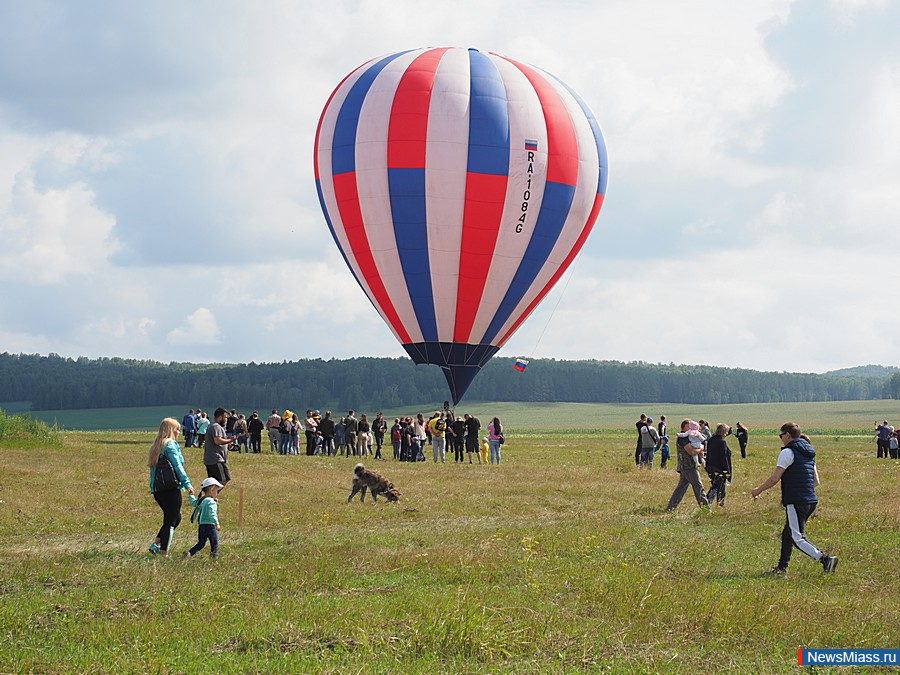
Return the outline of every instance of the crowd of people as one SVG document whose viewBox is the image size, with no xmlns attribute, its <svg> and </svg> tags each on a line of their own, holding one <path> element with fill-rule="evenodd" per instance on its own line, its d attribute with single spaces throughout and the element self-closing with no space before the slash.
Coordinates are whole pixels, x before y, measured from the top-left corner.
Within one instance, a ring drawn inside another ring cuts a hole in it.
<svg viewBox="0 0 900 675">
<path fill-rule="evenodd" d="M 665 415 L 661 415 L 658 423 L 654 427 L 653 418 L 641 413 L 640 419 L 635 423 L 638 435 L 635 456 L 635 464 L 644 468 L 652 468 L 655 456 L 658 452 L 660 456 L 660 469 L 666 469 L 670 455 L 668 429 Z M 746 458 L 746 453 L 749 437 L 749 430 L 743 423 L 737 422 L 734 429 L 726 424 L 726 436 L 733 434 L 737 440 L 740 448 L 741 457 Z M 714 435 L 710 428 L 709 423 L 701 419 L 696 422 L 699 426 L 698 434 L 703 437 L 704 445 Z"/>
<path fill-rule="evenodd" d="M 392 426 L 379 410 L 371 420 L 364 412 L 357 417 L 354 409 L 336 420 L 330 411 L 307 410 L 302 417 L 289 409 L 273 409 L 264 422 L 256 410 L 248 418 L 232 409 L 225 412 L 222 426 L 231 448 L 237 452 L 261 453 L 265 447 L 269 453 L 284 455 L 300 455 L 302 450 L 308 456 L 372 457 L 376 460 L 384 460 L 389 447 L 393 460 L 408 462 L 424 461 L 429 453 L 434 462 L 446 463 L 448 454 L 453 453 L 455 463 L 501 464 L 501 447 L 505 441 L 501 422 L 496 416 L 483 428 L 480 420 L 473 415 L 455 416 L 449 409 L 436 411 L 426 420 L 422 413 L 394 418 Z M 206 411 L 190 409 L 181 422 L 185 448 L 205 446 L 210 424 Z M 264 432 L 268 441 L 263 443 Z M 486 436 L 480 436 L 484 428 Z"/>
</svg>

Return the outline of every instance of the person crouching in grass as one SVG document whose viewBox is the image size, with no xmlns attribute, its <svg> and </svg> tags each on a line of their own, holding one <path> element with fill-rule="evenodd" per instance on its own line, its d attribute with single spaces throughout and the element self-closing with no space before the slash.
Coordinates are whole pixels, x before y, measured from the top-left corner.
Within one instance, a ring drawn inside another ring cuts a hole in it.
<svg viewBox="0 0 900 675">
<path fill-rule="evenodd" d="M 209 477 L 203 480 L 201 484 L 201 490 L 199 499 L 192 494 L 188 495 L 190 502 L 195 508 L 191 518 L 191 522 L 198 522 L 198 543 L 183 554 L 186 559 L 190 558 L 200 552 L 205 546 L 208 540 L 210 544 L 210 554 L 213 559 L 217 557 L 219 548 L 218 533 L 221 529 L 218 517 L 218 508 L 217 497 L 218 493 L 223 486 L 217 479 Z"/>
</svg>

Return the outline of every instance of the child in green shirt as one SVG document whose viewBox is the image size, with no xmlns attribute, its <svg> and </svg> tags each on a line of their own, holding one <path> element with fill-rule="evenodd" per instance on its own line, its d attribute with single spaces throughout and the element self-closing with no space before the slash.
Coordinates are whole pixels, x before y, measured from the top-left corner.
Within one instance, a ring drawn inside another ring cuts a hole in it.
<svg viewBox="0 0 900 675">
<path fill-rule="evenodd" d="M 195 507 L 190 522 L 198 521 L 198 543 L 183 554 L 186 559 L 190 558 L 204 548 L 208 539 L 210 546 L 212 559 L 218 556 L 218 532 L 221 528 L 219 522 L 217 496 L 219 491 L 223 486 L 216 478 L 209 477 L 202 481 L 199 499 L 193 495 L 189 495 L 190 504 Z"/>
</svg>

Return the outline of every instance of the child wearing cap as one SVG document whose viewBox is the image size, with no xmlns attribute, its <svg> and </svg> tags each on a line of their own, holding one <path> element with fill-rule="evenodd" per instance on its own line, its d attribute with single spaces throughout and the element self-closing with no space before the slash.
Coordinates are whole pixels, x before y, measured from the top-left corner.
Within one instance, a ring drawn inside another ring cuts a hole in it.
<svg viewBox="0 0 900 675">
<path fill-rule="evenodd" d="M 480 448 L 481 462 L 483 464 L 488 464 L 488 457 L 490 446 L 488 437 L 484 437 Z"/>
<path fill-rule="evenodd" d="M 183 554 L 186 559 L 192 557 L 205 547 L 207 540 L 210 544 L 211 557 L 216 559 L 218 552 L 218 532 L 221 528 L 219 522 L 217 496 L 223 485 L 214 478 L 210 477 L 203 480 L 199 499 L 191 494 L 189 498 L 191 505 L 195 507 L 190 522 L 198 521 L 198 543 Z"/>
</svg>

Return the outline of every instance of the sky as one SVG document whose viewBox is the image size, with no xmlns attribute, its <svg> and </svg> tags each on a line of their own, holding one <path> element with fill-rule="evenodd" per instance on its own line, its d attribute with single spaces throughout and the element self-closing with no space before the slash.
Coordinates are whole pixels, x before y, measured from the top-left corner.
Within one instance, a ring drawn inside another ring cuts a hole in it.
<svg viewBox="0 0 900 675">
<path fill-rule="evenodd" d="M 610 180 L 603 209 L 582 253 L 554 290 L 500 351 L 504 357 L 619 360 L 813 372 L 865 364 L 898 365 L 900 267 L 896 263 L 900 199 L 900 2 L 869 0 L 761 0 L 754 2 L 631 0 L 459 0 L 422 4 L 419 0 L 183 1 L 154 2 L 7 0 L 0 4 L 0 352 L 201 362 L 277 362 L 307 358 L 406 355 L 347 270 L 329 233 L 316 195 L 312 159 L 316 123 L 329 95 L 347 73 L 374 57 L 417 47 L 447 45 L 496 52 L 550 71 L 582 95 L 601 124 L 609 152 Z"/>
</svg>

